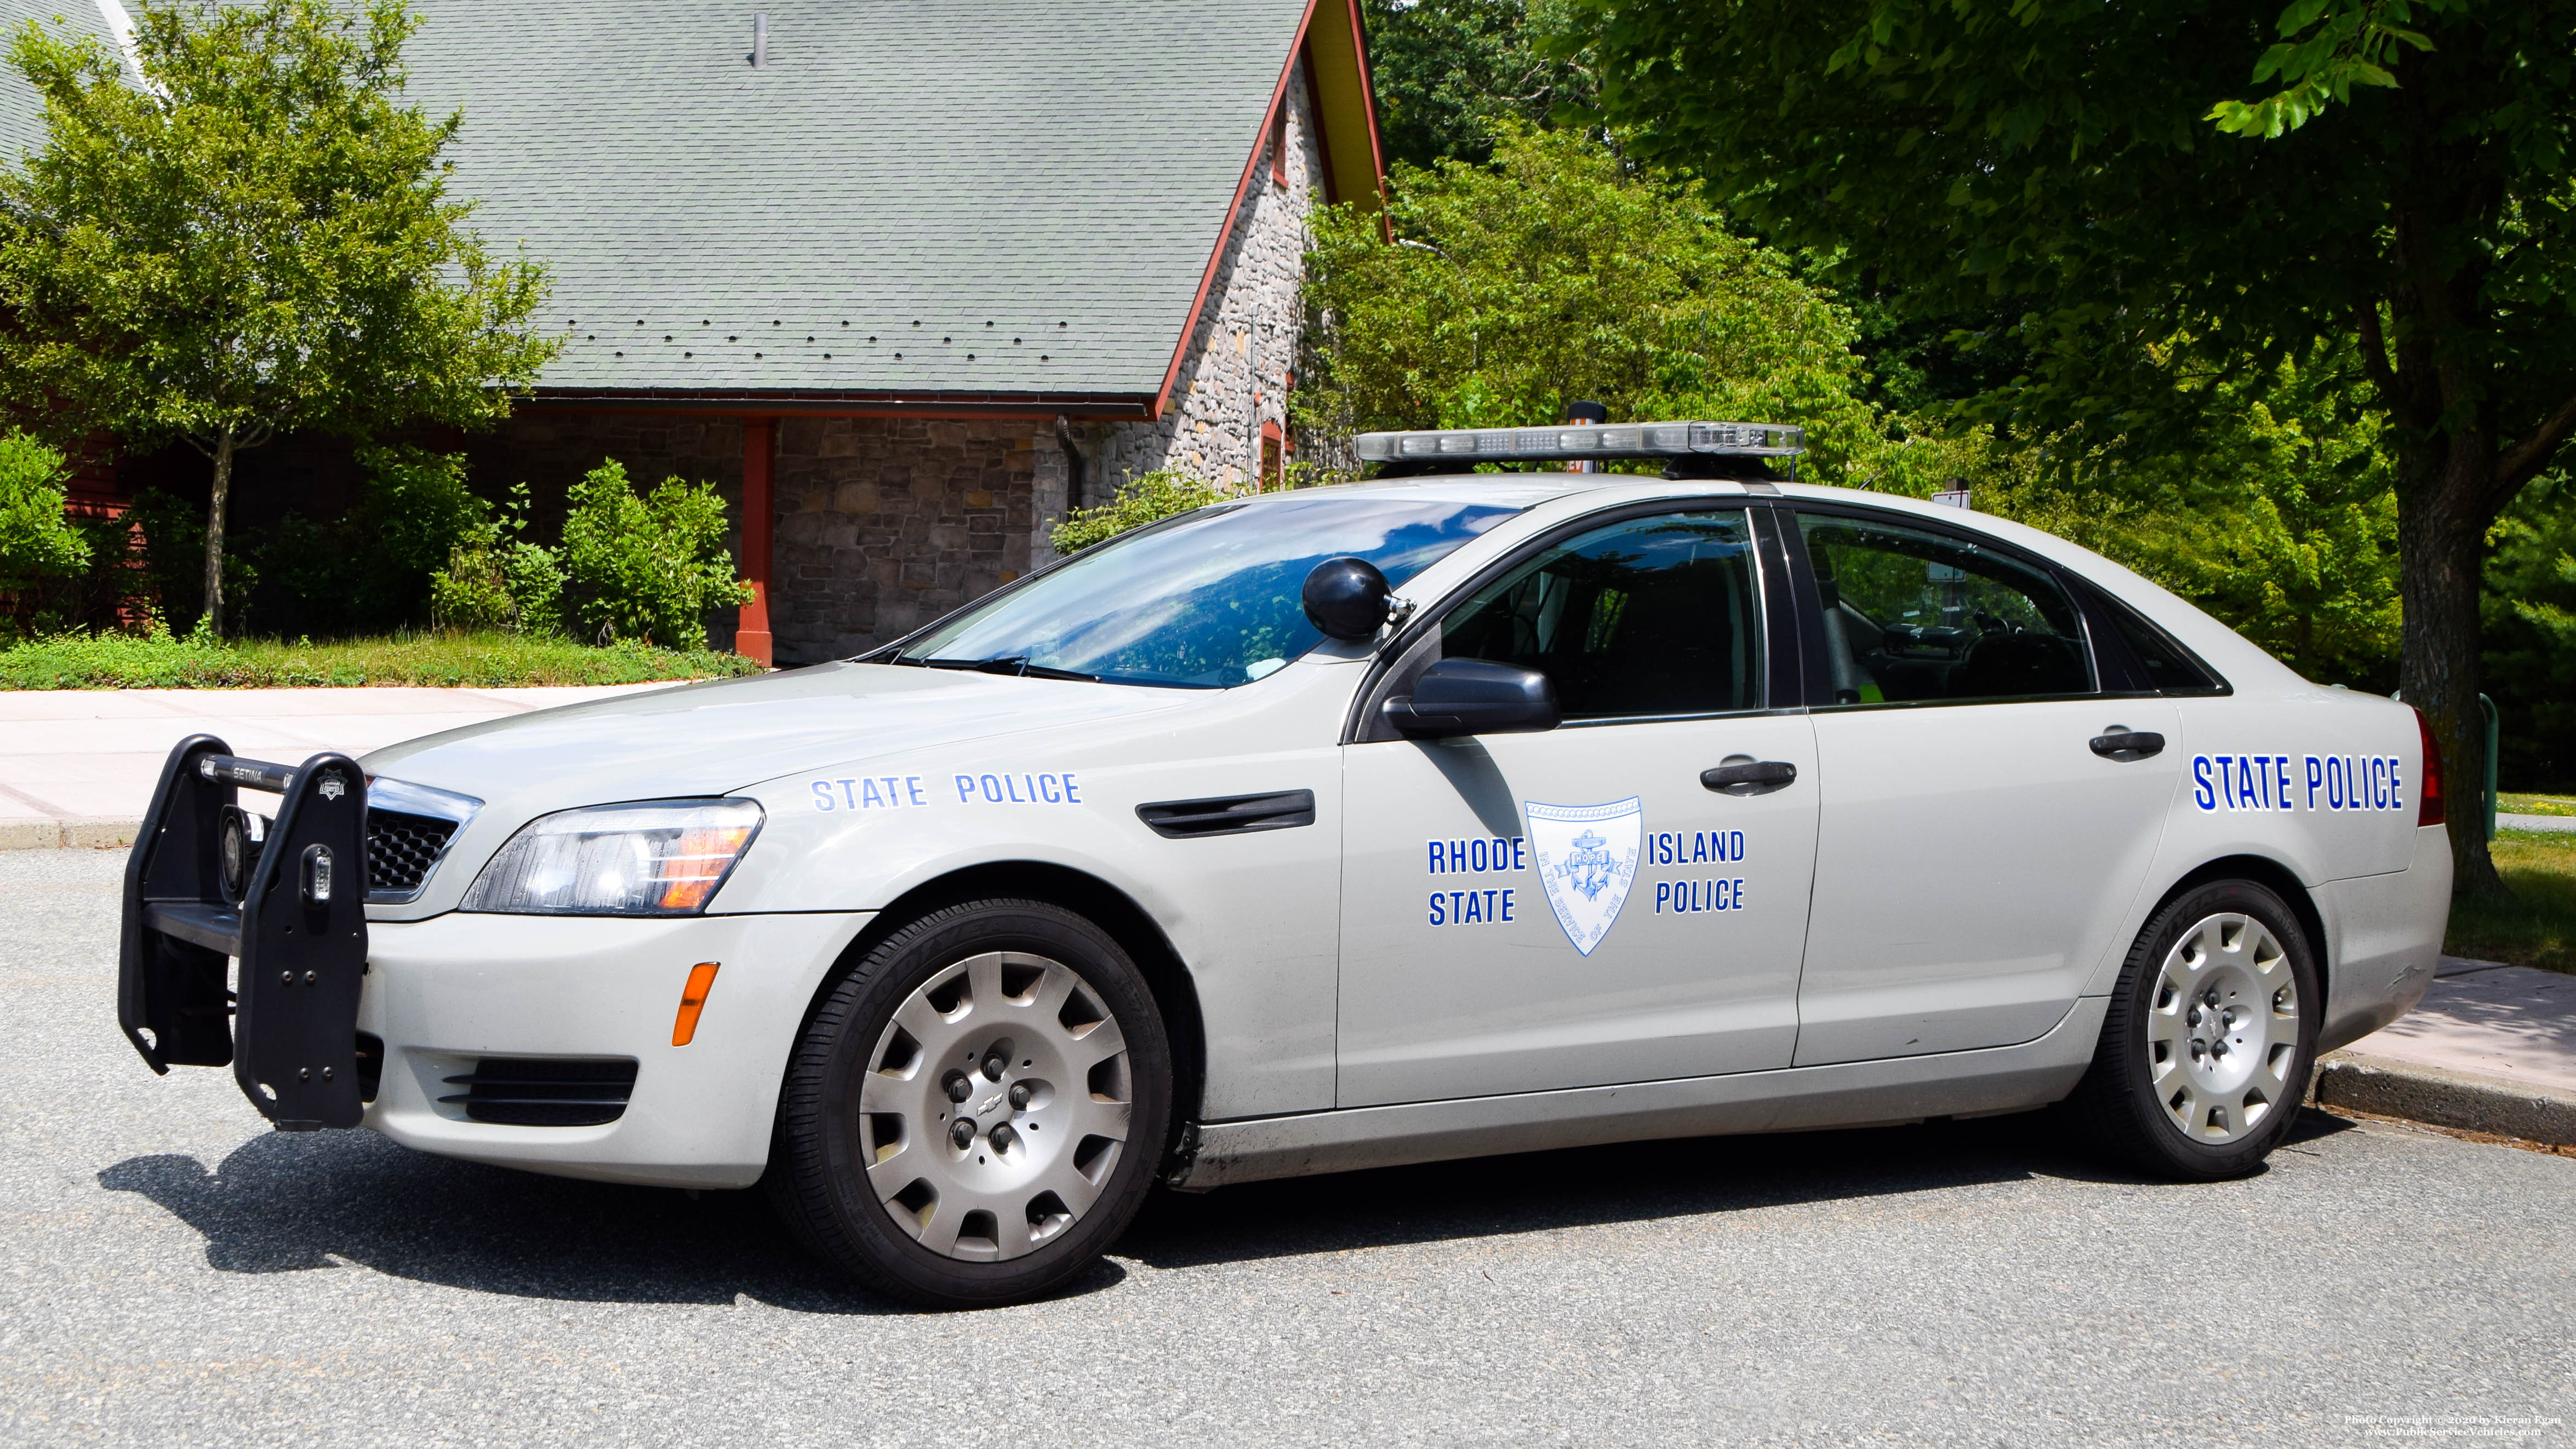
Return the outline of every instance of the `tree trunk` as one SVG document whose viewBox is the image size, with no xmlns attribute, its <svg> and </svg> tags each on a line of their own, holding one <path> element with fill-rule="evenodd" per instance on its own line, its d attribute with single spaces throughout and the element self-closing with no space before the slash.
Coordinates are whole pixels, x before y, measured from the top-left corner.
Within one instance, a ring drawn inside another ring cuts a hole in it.
<svg viewBox="0 0 2576 1449">
<path fill-rule="evenodd" d="M 208 632 L 218 639 L 224 635 L 222 581 L 227 508 L 236 442 L 235 432 L 227 427 L 219 434 L 213 454 L 213 468 L 206 538 L 205 587 L 205 619 Z"/>
<path fill-rule="evenodd" d="M 2480 583 L 2495 460 L 2491 440 L 2477 429 L 2464 429 L 2434 444 L 2444 452 L 2438 467 L 2399 489 L 2402 622 L 2401 695 L 2428 718 L 2441 753 L 2456 897 L 2495 899 L 2508 894 L 2491 861 L 2480 809 L 2484 775 L 2484 725 L 2478 702 L 2481 684 Z"/>
</svg>

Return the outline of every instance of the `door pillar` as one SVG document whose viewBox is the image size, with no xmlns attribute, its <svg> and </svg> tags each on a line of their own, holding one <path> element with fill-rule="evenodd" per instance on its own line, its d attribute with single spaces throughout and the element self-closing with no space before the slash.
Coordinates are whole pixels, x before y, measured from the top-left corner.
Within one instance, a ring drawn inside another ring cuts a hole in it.
<svg viewBox="0 0 2576 1449">
<path fill-rule="evenodd" d="M 775 514 L 772 469 L 775 434 L 774 418 L 743 418 L 743 481 L 741 527 L 742 547 L 741 574 L 755 592 L 751 601 L 740 606 L 735 651 L 768 666 L 774 662 L 770 614 L 773 523 Z"/>
</svg>

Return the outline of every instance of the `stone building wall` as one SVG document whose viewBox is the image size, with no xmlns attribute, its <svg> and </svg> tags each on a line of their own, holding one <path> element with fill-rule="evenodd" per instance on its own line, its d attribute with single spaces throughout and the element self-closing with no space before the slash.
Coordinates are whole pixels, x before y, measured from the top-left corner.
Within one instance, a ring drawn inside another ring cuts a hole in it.
<svg viewBox="0 0 2576 1449">
<path fill-rule="evenodd" d="M 1324 172 L 1317 118 L 1312 114 L 1302 60 L 1287 83 L 1285 183 L 1273 179 L 1271 144 L 1266 144 L 1232 230 L 1164 414 L 1155 422 L 1106 425 L 1095 429 L 1086 502 L 1106 498 L 1125 477 L 1169 466 L 1239 489 L 1255 482 L 1261 422 L 1286 427 L 1284 404 L 1302 330 L 1299 290 L 1304 270 L 1308 215 L 1323 200 Z"/>
<path fill-rule="evenodd" d="M 1053 461 L 1058 497 L 1062 491 L 1062 455 L 1053 438 L 1025 420 L 878 418 L 787 418 L 779 424 L 774 480 L 777 511 L 771 625 L 779 663 L 803 663 L 850 656 L 889 641 L 1029 571 L 1033 556 L 1034 502 L 1042 467 Z"/>
</svg>

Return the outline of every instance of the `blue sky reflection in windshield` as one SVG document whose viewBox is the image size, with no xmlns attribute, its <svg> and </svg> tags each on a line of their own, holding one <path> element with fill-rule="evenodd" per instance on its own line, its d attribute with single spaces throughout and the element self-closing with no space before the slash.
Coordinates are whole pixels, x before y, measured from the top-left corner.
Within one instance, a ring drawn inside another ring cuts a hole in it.
<svg viewBox="0 0 2576 1449">
<path fill-rule="evenodd" d="M 944 626 L 903 650 L 900 662 L 1015 673 L 1080 674 L 1116 683 L 1188 688 L 1227 688 L 1267 676 L 1315 646 L 1323 638 L 1303 613 L 1299 595 L 1307 572 L 1324 559 L 1348 555 L 1369 560 L 1398 587 L 1440 558 L 1519 511 L 1513 507 L 1429 500 L 1347 499 L 1321 493 L 1211 506 L 1111 540 Z"/>
</svg>

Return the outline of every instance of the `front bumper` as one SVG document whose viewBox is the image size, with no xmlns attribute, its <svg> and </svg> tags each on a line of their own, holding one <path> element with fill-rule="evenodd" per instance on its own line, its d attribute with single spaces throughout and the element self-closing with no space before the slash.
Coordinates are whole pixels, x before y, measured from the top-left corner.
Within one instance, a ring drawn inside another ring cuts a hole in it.
<svg viewBox="0 0 2576 1449">
<path fill-rule="evenodd" d="M 362 1124 L 425 1152 L 576 1177 L 670 1186 L 741 1187 L 757 1180 L 765 1165 L 783 1071 L 814 994 L 870 914 L 861 912 L 642 919 L 547 917 L 451 913 L 415 923 L 373 922 L 357 1026 L 385 1043 L 380 1083 Z M 629 1059 L 639 1064 L 631 1098 L 616 1121 L 585 1127 L 519 1126 L 469 1120 L 445 1079 L 473 1072 L 486 1057 Z M 682 989 L 694 964 L 722 963 L 689 1046 L 671 1045 Z"/>
</svg>

